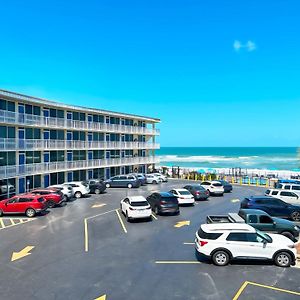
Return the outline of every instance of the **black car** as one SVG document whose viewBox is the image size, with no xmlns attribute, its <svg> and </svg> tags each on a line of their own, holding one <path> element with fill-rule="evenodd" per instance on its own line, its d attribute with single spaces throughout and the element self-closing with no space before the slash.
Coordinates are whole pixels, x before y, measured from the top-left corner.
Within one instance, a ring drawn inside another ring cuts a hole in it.
<svg viewBox="0 0 300 300">
<path fill-rule="evenodd" d="M 152 211 L 153 211 L 158 215 L 164 213 L 180 214 L 179 206 L 177 198 L 172 194 L 168 192 L 161 192 L 159 193 L 154 193 L 147 197 L 147 200 L 150 204 Z"/>
<path fill-rule="evenodd" d="M 249 209 L 258 209 L 262 210 L 266 212 L 270 215 L 276 217 L 280 217 L 284 218 L 291 219 L 298 222 L 300 221 L 300 206 L 289 204 L 279 199 L 273 197 L 265 196 L 252 196 L 244 199 L 241 203 L 240 207 L 243 209 L 251 208 Z"/>
<path fill-rule="evenodd" d="M 208 196 L 209 198 L 209 193 L 204 187 L 199 184 L 190 184 L 183 187 L 183 188 L 187 190 L 194 196 L 195 200 L 207 200 Z"/>
<path fill-rule="evenodd" d="M 222 185 L 224 189 L 225 194 L 226 193 L 230 193 L 232 191 L 233 187 L 230 183 L 224 180 L 218 180 Z"/>
<path fill-rule="evenodd" d="M 92 179 L 85 182 L 89 187 L 91 193 L 99 194 L 104 192 L 106 189 L 105 183 L 101 180 Z"/>
</svg>

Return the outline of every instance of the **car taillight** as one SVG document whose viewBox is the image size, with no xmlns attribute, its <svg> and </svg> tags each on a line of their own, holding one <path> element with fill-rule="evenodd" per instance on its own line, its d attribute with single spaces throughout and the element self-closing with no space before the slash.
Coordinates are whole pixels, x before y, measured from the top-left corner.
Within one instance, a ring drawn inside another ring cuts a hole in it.
<svg viewBox="0 0 300 300">
<path fill-rule="evenodd" d="M 206 193 L 204 194 L 209 195 L 209 192 L 207 191 L 204 192 Z"/>
<path fill-rule="evenodd" d="M 160 203 L 163 204 L 167 204 L 167 201 L 161 200 Z"/>
<path fill-rule="evenodd" d="M 136 209 L 133 209 L 135 208 L 129 207 L 129 210 L 133 210 L 132 211 Z"/>
<path fill-rule="evenodd" d="M 183 197 L 178 197 L 181 199 L 186 199 Z"/>
<path fill-rule="evenodd" d="M 202 240 L 198 241 L 198 243 L 201 247 L 206 245 L 207 244 L 209 243 L 206 241 L 200 241 Z"/>
<path fill-rule="evenodd" d="M 198 195 L 201 193 L 198 191 L 196 191 L 195 194 Z"/>
</svg>

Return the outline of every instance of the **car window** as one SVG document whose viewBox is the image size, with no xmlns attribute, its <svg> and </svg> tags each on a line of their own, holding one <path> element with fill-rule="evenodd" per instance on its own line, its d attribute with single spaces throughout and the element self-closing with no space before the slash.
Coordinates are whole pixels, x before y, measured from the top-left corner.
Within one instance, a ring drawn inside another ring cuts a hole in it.
<svg viewBox="0 0 300 300">
<path fill-rule="evenodd" d="M 257 223 L 258 219 L 256 215 L 249 215 L 248 218 L 249 223 Z"/>
<path fill-rule="evenodd" d="M 96 182 L 94 181 L 90 181 L 90 184 L 96 184 Z"/>
<path fill-rule="evenodd" d="M 282 191 L 281 194 L 281 196 L 286 196 L 290 197 L 294 194 L 293 193 L 285 191 Z"/>
<path fill-rule="evenodd" d="M 289 190 L 290 189 L 290 185 L 286 185 L 285 184 L 284 189 Z"/>
<path fill-rule="evenodd" d="M 263 240 L 262 238 L 255 233 L 230 233 L 226 239 L 226 240 L 230 241 L 247 242 L 262 242 Z"/>
<path fill-rule="evenodd" d="M 300 190 L 300 186 L 292 186 L 292 190 Z"/>
<path fill-rule="evenodd" d="M 212 185 L 216 187 L 219 187 L 223 185 L 220 183 L 213 183 Z"/>
<path fill-rule="evenodd" d="M 132 204 L 130 205 L 134 207 L 143 206 L 148 206 L 148 202 L 146 201 L 136 201 L 129 203 Z"/>
<path fill-rule="evenodd" d="M 270 190 L 266 190 L 265 194 L 268 194 L 266 195 L 270 194 Z"/>
<path fill-rule="evenodd" d="M 7 201 L 7 203 L 11 204 L 14 203 L 18 202 L 18 197 L 14 198 L 12 198 Z"/>
<path fill-rule="evenodd" d="M 200 184 L 205 185 L 209 185 L 211 184 L 207 182 L 203 182 Z"/>
<path fill-rule="evenodd" d="M 198 236 L 203 239 L 206 239 L 215 240 L 221 236 L 223 234 L 221 233 L 208 233 L 202 230 L 201 226 L 200 229 L 198 231 Z"/>
<path fill-rule="evenodd" d="M 272 224 L 273 222 L 273 221 L 270 217 L 265 215 L 262 215 L 258 218 L 260 219 L 260 223 L 267 224 Z"/>
<path fill-rule="evenodd" d="M 180 191 L 179 194 L 184 195 L 190 195 L 190 192 L 188 191 Z"/>
<path fill-rule="evenodd" d="M 278 193 L 278 191 L 272 191 L 272 195 L 277 195 Z"/>
<path fill-rule="evenodd" d="M 20 197 L 19 200 L 19 202 L 25 203 L 23 202 L 29 202 L 33 201 L 33 198 L 24 198 Z"/>
<path fill-rule="evenodd" d="M 133 176 L 128 176 L 128 179 L 133 180 L 135 180 L 135 177 Z"/>
</svg>

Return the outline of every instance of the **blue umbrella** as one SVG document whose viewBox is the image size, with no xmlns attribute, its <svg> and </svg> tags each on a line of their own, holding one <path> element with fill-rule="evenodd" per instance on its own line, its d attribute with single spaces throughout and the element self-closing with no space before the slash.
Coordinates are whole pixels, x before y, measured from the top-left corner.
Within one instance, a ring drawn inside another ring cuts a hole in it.
<svg viewBox="0 0 300 300">
<path fill-rule="evenodd" d="M 295 172 L 300 172 L 300 169 L 299 168 L 295 168 L 291 170 Z"/>
<path fill-rule="evenodd" d="M 216 173 L 216 170 L 215 170 L 211 168 L 207 169 L 207 171 L 211 173 Z"/>
<path fill-rule="evenodd" d="M 203 169 L 199 169 L 197 172 L 201 174 L 205 173 L 205 170 Z"/>
</svg>

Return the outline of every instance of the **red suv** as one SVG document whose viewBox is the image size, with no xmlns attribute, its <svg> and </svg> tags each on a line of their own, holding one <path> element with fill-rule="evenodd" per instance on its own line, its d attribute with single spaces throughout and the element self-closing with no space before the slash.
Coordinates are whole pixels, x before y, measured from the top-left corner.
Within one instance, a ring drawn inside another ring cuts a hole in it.
<svg viewBox="0 0 300 300">
<path fill-rule="evenodd" d="M 40 195 L 47 201 L 48 207 L 52 208 L 58 205 L 62 206 L 66 204 L 65 197 L 64 199 L 63 194 L 60 190 L 56 189 L 36 189 L 34 190 L 29 192 L 29 194 L 38 195 Z"/>
<path fill-rule="evenodd" d="M 43 197 L 27 194 L 23 194 L 25 195 L 21 195 L 15 196 L 11 198 L 0 201 L 0 217 L 4 214 L 24 214 L 28 217 L 34 217 L 36 214 L 46 210 L 48 206 L 46 201 Z"/>
</svg>

